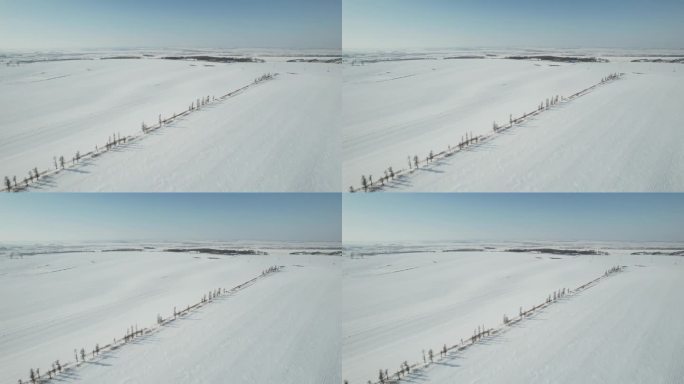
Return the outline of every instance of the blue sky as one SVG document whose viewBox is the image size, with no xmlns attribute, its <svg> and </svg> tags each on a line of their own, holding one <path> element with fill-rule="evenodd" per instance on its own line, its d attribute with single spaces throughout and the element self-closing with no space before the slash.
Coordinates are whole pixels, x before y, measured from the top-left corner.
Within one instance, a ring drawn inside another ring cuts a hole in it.
<svg viewBox="0 0 684 384">
<path fill-rule="evenodd" d="M 138 47 L 261 48 L 316 48 L 339 49 L 341 44 L 341 0 L 114 0 L 0 0 L 0 49 L 44 49 Z"/>
<path fill-rule="evenodd" d="M 395 193 L 391 194 L 348 194 L 343 197 L 344 222 L 343 227 L 343 240 L 355 242 L 417 241 L 508 240 L 587 240 L 610 241 L 684 241 L 684 194 L 488 194 L 430 194 Z"/>
<path fill-rule="evenodd" d="M 111 240 L 115 241 L 136 240 L 254 240 L 277 241 L 341 241 L 341 198 L 339 194 L 298 194 L 294 193 L 282 194 L 259 193 L 251 194 L 185 194 L 179 193 L 145 194 L 118 194 L 96 193 L 91 194 L 30 193 L 26 194 L 0 194 L 0 241 L 94 241 Z"/>
<path fill-rule="evenodd" d="M 508 0 L 343 0 L 343 45 L 345 49 L 391 49 L 414 48 L 485 47 L 522 47 L 591 48 L 595 47 L 644 48 L 684 48 L 684 0 L 576 0 L 572 1 Z"/>
</svg>

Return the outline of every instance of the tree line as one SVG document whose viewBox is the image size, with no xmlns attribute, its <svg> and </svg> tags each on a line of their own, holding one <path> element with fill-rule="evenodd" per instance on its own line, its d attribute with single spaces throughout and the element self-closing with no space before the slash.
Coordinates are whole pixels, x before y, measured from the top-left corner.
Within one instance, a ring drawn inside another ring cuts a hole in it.
<svg viewBox="0 0 684 384">
<path fill-rule="evenodd" d="M 620 272 L 624 271 L 624 266 L 617 265 L 606 270 L 603 275 L 573 290 L 566 288 L 560 288 L 550 293 L 542 304 L 532 306 L 529 310 L 523 310 L 522 305 L 519 309 L 518 317 L 514 319 L 509 318 L 505 313 L 503 316 L 503 327 L 522 320 L 542 308 L 549 306 L 569 294 L 578 292 L 585 289 L 601 279 Z M 448 352 L 453 349 L 464 350 L 487 337 L 498 333 L 503 329 L 488 328 L 483 325 L 479 325 L 473 330 L 473 334 L 465 340 L 461 338 L 459 343 L 450 347 L 445 344 L 439 349 L 440 358 L 444 358 L 448 357 Z M 420 363 L 415 363 L 410 365 L 406 360 L 400 364 L 398 369 L 390 375 L 388 369 L 379 369 L 378 374 L 378 380 L 374 383 L 369 379 L 366 384 L 384 384 L 399 381 L 410 373 L 412 368 L 419 367 Z M 435 354 L 433 349 L 429 349 L 426 355 L 426 350 L 422 350 L 422 357 L 423 367 L 427 367 L 435 362 Z M 349 384 L 348 380 L 344 380 L 344 384 Z"/>
<path fill-rule="evenodd" d="M 526 113 L 517 118 L 513 118 L 513 114 L 509 114 L 509 123 L 501 125 L 496 121 L 493 122 L 492 128 L 494 133 L 497 133 L 523 121 L 528 117 L 537 114 L 563 102 L 569 100 L 594 87 L 619 78 L 625 74 L 619 73 L 614 73 L 602 78 L 600 83 L 579 92 L 568 98 L 558 95 L 554 95 L 543 100 L 538 104 L 534 112 Z M 455 146 L 448 145 L 447 150 L 439 153 L 436 156 L 432 150 L 427 155 L 424 160 L 420 160 L 418 155 L 407 156 L 408 172 L 412 172 L 420 168 L 420 163 L 423 162 L 426 166 L 433 162 L 436 157 L 444 156 L 445 157 L 450 156 L 456 149 L 461 150 L 471 145 L 476 144 L 485 139 L 489 135 L 479 136 L 473 136 L 472 131 L 462 136 L 460 142 Z M 355 188 L 352 184 L 348 190 L 350 193 L 361 192 L 372 192 L 385 186 L 385 184 L 394 180 L 396 176 L 405 172 L 405 169 L 401 169 L 395 172 L 391 166 L 384 171 L 384 175 L 374 181 L 372 175 L 361 175 L 360 188 Z"/>
<path fill-rule="evenodd" d="M 113 338 L 112 343 L 101 347 L 97 343 L 89 352 L 83 347 L 74 349 L 74 357 L 75 365 L 77 366 L 87 361 L 88 357 L 92 359 L 100 355 L 103 350 L 109 349 L 117 345 L 124 345 L 152 331 L 150 328 L 138 328 L 137 323 L 126 328 L 123 337 L 119 339 Z M 201 297 L 199 302 L 192 305 L 187 305 L 185 310 L 178 311 L 176 307 L 173 308 L 173 317 L 164 319 L 160 314 L 157 314 L 156 323 L 158 327 L 167 322 L 175 319 L 188 313 L 192 310 L 221 296 L 230 292 L 234 292 L 257 279 L 282 270 L 282 266 L 272 266 L 262 271 L 259 276 L 245 283 L 239 285 L 229 290 L 222 288 L 216 288 L 209 291 Z M 69 363 L 62 365 L 59 360 L 55 360 L 52 364 L 51 368 L 41 375 L 39 368 L 30 368 L 29 375 L 29 381 L 25 382 L 21 379 L 18 379 L 18 384 L 36 384 L 41 382 L 45 379 L 51 380 L 66 369 Z"/>
</svg>

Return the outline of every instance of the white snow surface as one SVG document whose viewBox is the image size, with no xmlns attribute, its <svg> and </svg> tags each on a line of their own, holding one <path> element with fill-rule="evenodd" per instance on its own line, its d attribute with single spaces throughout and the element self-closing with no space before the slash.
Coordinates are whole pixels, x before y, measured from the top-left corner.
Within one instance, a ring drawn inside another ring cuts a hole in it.
<svg viewBox="0 0 684 384">
<path fill-rule="evenodd" d="M 103 146 L 112 134 L 131 135 L 140 133 L 143 120 L 149 125 L 156 124 L 160 113 L 164 118 L 184 111 L 197 99 L 208 95 L 218 97 L 247 85 L 264 73 L 279 73 L 277 78 L 184 118 L 140 141 L 52 178 L 38 186 L 40 190 L 71 191 L 340 191 L 340 152 L 338 118 L 341 103 L 339 65 L 314 63 L 289 63 L 279 60 L 262 63 L 216 63 L 145 58 L 138 59 L 51 61 L 0 67 L 0 166 L 0 175 L 22 179 L 35 167 L 42 171 L 54 168 L 53 157 L 71 159 L 78 150 L 82 154 Z"/>
<path fill-rule="evenodd" d="M 632 265 L 628 272 L 615 275 L 577 296 L 553 305 L 523 323 L 513 326 L 510 331 L 485 341 L 461 355 L 454 354 L 420 374 L 425 383 L 579 383 L 679 383 L 684 376 L 684 365 L 679 357 L 684 353 L 684 328 L 679 320 L 683 314 L 680 293 L 684 287 L 682 263 L 662 262 L 639 266 Z"/>
<path fill-rule="evenodd" d="M 342 375 L 351 384 L 363 384 L 370 380 L 377 381 L 379 369 L 387 369 L 392 375 L 406 359 L 410 363 L 422 362 L 422 351 L 434 350 L 436 357 L 444 344 L 451 346 L 471 336 L 478 326 L 495 327 L 502 325 L 503 315 L 517 316 L 520 307 L 527 309 L 543 302 L 554 290 L 577 287 L 602 275 L 605 270 L 615 265 L 627 265 L 627 271 L 613 275 L 577 296 L 548 308 L 530 320 L 526 320 L 507 332 L 417 373 L 405 382 L 444 383 L 549 383 L 560 382 L 616 383 L 637 382 L 671 383 L 682 377 L 684 367 L 678 357 L 684 352 L 684 328 L 679 320 L 684 315 L 678 295 L 684 287 L 684 259 L 680 256 L 645 256 L 629 255 L 632 251 L 610 249 L 610 255 L 572 256 L 494 251 L 472 252 L 433 252 L 380 254 L 346 259 L 343 264 L 343 331 Z"/>
<path fill-rule="evenodd" d="M 230 296 L 222 297 L 155 332 L 102 355 L 60 376 L 60 380 L 79 383 L 220 382 L 242 383 L 267 382 L 302 383 L 338 383 L 340 379 L 340 327 L 339 323 L 340 273 L 333 256 L 289 255 L 294 249 L 268 249 L 269 255 L 229 256 L 189 253 L 170 253 L 157 250 L 141 252 L 124 251 L 106 252 L 51 253 L 0 259 L 0 299 L 3 309 L 0 319 L 0 383 L 16 383 L 20 377 L 26 382 L 30 368 L 40 367 L 43 374 L 57 358 L 63 363 L 74 360 L 73 349 L 83 347 L 90 352 L 97 342 L 102 346 L 122 337 L 129 325 L 144 327 L 155 325 L 157 313 L 167 318 L 172 315 L 174 306 L 180 310 L 199 301 L 203 294 L 218 287 L 231 288 L 261 274 L 264 269 L 279 264 L 285 268 Z"/>
<path fill-rule="evenodd" d="M 457 155 L 386 190 L 413 191 L 684 191 L 684 156 L 680 150 L 684 135 L 679 126 L 684 116 L 680 101 L 684 96 L 684 68 L 681 64 L 631 63 L 632 57 L 609 57 L 611 63 L 563 63 L 495 58 L 479 59 L 389 61 L 360 65 L 345 65 L 343 69 L 343 101 L 342 124 L 343 156 L 343 187 L 359 186 L 362 175 L 372 175 L 376 181 L 390 165 L 395 169 L 408 168 L 407 158 L 417 155 L 423 160 L 431 150 L 436 153 L 458 144 L 466 133 L 477 135 L 491 133 L 493 122 L 508 123 L 510 114 L 516 117 L 535 110 L 541 101 L 555 95 L 568 96 L 593 85 L 611 73 L 625 73 L 623 79 L 606 85 L 585 96 L 547 112 L 481 146 Z"/>
</svg>

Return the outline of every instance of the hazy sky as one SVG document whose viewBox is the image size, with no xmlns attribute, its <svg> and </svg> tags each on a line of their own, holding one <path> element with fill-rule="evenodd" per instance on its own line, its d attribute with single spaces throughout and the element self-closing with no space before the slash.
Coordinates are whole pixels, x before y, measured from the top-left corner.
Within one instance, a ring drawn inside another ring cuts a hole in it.
<svg viewBox="0 0 684 384">
<path fill-rule="evenodd" d="M 339 49 L 341 45 L 341 0 L 60 0 L 0 0 L 0 49 L 40 49 L 120 47 L 182 47 L 221 48 L 245 47 L 250 48 L 316 48 Z"/>
<path fill-rule="evenodd" d="M 509 0 L 343 0 L 343 48 L 348 49 L 383 49 L 469 47 L 573 47 L 684 48 L 684 0 L 575 0 L 571 1 Z"/>
<path fill-rule="evenodd" d="M 346 194 L 343 198 L 344 221 L 343 241 L 361 242 L 466 240 L 592 240 L 615 241 L 684 241 L 684 194 L 463 194 L 442 194 L 430 193 L 422 194 L 397 193 L 393 194 Z"/>
<path fill-rule="evenodd" d="M 172 193 L 150 194 L 118 194 L 96 193 L 90 194 L 29 193 L 25 194 L 1 194 L 0 199 L 0 241 L 45 241 L 156 240 L 251 240 L 284 241 L 341 241 L 341 198 L 339 194 L 272 194 L 266 193 L 244 194 L 184 194 Z"/>
</svg>

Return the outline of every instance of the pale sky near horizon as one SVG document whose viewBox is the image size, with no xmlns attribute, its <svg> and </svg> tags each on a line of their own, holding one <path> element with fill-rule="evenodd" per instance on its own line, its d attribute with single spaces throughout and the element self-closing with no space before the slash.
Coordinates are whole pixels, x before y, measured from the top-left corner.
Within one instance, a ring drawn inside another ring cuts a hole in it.
<svg viewBox="0 0 684 384">
<path fill-rule="evenodd" d="M 343 49 L 348 50 L 377 49 L 381 50 L 474 47 L 505 47 L 520 48 L 529 47 L 552 48 L 637 48 L 684 49 L 684 0 L 577 0 L 573 1 L 505 0 L 343 0 Z"/>
<path fill-rule="evenodd" d="M 303 49 L 341 49 L 341 0 L 198 0 L 194 1 L 168 0 L 0 0 L 0 49 L 38 50 L 47 49 L 108 48 L 278 48 Z"/>
<path fill-rule="evenodd" d="M 228 241 L 239 240 L 337 242 L 341 241 L 341 195 L 330 193 L 226 193 L 221 194 L 169 193 L 34 193 L 12 194 L 0 194 L 0 242 L 50 241 L 128 241 L 132 240 L 171 241 L 209 240 Z"/>
<path fill-rule="evenodd" d="M 684 194 L 635 193 L 613 194 L 574 193 L 568 194 L 418 193 L 354 194 L 319 193 L 227 193 L 223 194 L 171 193 L 26 193 L 22 194 L 0 194 L 0 242 L 47 241 L 116 241 L 139 240 L 162 241 L 220 240 L 355 242 L 421 241 L 466 241 L 475 240 L 508 241 L 546 240 L 553 241 L 591 240 L 602 241 L 684 241 Z"/>
<path fill-rule="evenodd" d="M 343 195 L 343 209 L 344 213 L 343 242 L 454 241 L 484 240 L 489 241 L 659 241 L 684 242 L 684 194 L 635 193 L 597 194 L 588 193 L 558 194 L 518 193 L 502 194 L 484 193 L 480 194 L 462 193 L 409 193 L 359 194 Z"/>
</svg>

